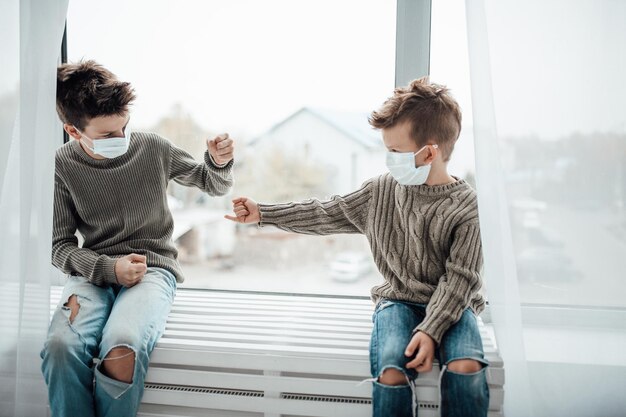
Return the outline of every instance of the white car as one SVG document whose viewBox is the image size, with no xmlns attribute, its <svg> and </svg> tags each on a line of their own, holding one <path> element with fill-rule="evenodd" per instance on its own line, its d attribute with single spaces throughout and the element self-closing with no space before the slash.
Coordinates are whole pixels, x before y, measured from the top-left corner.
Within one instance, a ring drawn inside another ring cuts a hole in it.
<svg viewBox="0 0 626 417">
<path fill-rule="evenodd" d="M 341 282 L 355 282 L 368 273 L 371 269 L 371 255 L 359 252 L 342 252 L 330 263 L 330 275 L 333 280 Z"/>
<path fill-rule="evenodd" d="M 538 282 L 558 281 L 567 282 L 572 282 L 581 278 L 582 274 L 574 266 L 572 261 L 562 249 L 558 247 L 535 247 L 524 250 L 517 255 L 517 265 L 518 277 L 521 281 Z"/>
</svg>

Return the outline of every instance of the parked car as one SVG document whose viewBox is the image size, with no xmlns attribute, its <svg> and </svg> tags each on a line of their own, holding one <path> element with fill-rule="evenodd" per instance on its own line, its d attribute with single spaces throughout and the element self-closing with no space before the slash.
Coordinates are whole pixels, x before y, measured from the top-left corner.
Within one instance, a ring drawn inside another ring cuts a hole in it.
<svg viewBox="0 0 626 417">
<path fill-rule="evenodd" d="M 565 246 L 563 242 L 555 231 L 551 229 L 544 227 L 529 227 L 525 229 L 527 239 L 528 237 L 529 244 L 535 247 L 545 247 L 557 249 L 561 249 Z"/>
<path fill-rule="evenodd" d="M 563 250 L 557 247 L 537 247 L 524 250 L 517 255 L 517 263 L 518 277 L 520 281 L 539 282 L 570 282 L 575 281 L 581 277 L 581 273 L 575 269 L 571 259 L 565 254 Z"/>
<path fill-rule="evenodd" d="M 330 273 L 331 279 L 341 282 L 353 282 L 357 281 L 371 271 L 371 255 L 359 252 L 342 252 L 336 256 L 330 265 Z"/>
</svg>

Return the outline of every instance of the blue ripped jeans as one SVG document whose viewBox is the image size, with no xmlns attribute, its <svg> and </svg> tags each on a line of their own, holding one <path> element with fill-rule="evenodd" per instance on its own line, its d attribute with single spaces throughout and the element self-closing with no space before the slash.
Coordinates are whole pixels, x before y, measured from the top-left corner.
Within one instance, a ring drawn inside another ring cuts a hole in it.
<svg viewBox="0 0 626 417">
<path fill-rule="evenodd" d="M 412 358 L 405 357 L 404 352 L 412 336 L 412 331 L 425 317 L 425 305 L 413 303 L 388 300 L 383 299 L 377 304 L 373 317 L 374 324 L 370 344 L 370 363 L 373 380 L 373 417 L 402 417 L 417 416 L 417 399 L 415 395 L 414 382 L 417 375 L 414 369 L 406 369 L 406 365 Z M 483 417 L 488 415 L 489 393 L 486 378 L 486 367 L 488 363 L 484 357 L 482 342 L 474 313 L 469 308 L 463 312 L 459 321 L 452 326 L 444 335 L 434 354 L 442 366 L 441 385 L 441 417 Z M 459 359 L 473 359 L 484 365 L 481 371 L 473 374 L 456 373 L 445 368 L 450 362 Z M 407 376 L 407 385 L 390 386 L 379 383 L 376 379 L 388 368 L 398 369 Z"/>
<path fill-rule="evenodd" d="M 50 408 L 52 417 L 78 416 L 83 417 L 115 417 L 136 416 L 144 389 L 144 380 L 148 367 L 149 357 L 163 331 L 176 291 L 176 281 L 174 275 L 162 268 L 149 268 L 140 283 L 130 288 L 115 285 L 105 288 L 93 285 L 81 276 L 69 276 L 64 288 L 62 297 L 52 319 L 45 344 L 41 353 L 43 374 L 48 387 Z M 101 369 L 101 361 L 115 347 L 128 347 L 135 353 L 135 366 L 131 384 L 125 383 L 106 376 Z M 70 324 L 70 309 L 65 305 L 74 294 L 80 308 Z"/>
</svg>

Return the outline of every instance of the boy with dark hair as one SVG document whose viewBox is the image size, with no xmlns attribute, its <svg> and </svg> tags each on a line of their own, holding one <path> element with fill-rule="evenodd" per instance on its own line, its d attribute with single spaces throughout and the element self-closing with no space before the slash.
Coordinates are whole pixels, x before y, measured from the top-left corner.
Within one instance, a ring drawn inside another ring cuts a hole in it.
<svg viewBox="0 0 626 417">
<path fill-rule="evenodd" d="M 233 141 L 225 134 L 208 141 L 203 163 L 198 163 L 186 152 L 156 134 L 131 132 L 129 125 L 129 107 L 136 97 L 129 83 L 121 82 L 108 70 L 92 61 L 59 66 L 57 81 L 57 111 L 71 140 L 56 152 L 52 260 L 54 265 L 68 275 L 61 300 L 54 314 L 42 355 L 42 369 L 48 388 L 52 417 L 75 416 L 135 416 L 140 403 L 150 354 L 163 331 L 178 283 L 184 280 L 172 239 L 173 221 L 167 202 L 167 186 L 170 180 L 189 186 L 195 186 L 214 196 L 225 195 L 232 186 Z M 84 243 L 79 247 L 76 230 L 84 237 Z"/>
<path fill-rule="evenodd" d="M 442 366 L 441 385 L 441 415 L 460 417 L 487 416 L 489 399 L 484 354 L 475 316 L 483 310 L 485 302 L 480 294 L 482 257 L 476 193 L 464 180 L 448 175 L 447 165 L 461 130 L 461 113 L 458 105 L 445 88 L 423 78 L 397 89 L 378 111 L 372 113 L 370 125 L 382 130 L 383 141 L 388 150 L 387 165 L 390 173 L 368 180 L 358 191 L 324 201 L 313 199 L 301 203 L 259 204 L 245 197 L 233 200 L 234 215 L 225 218 L 241 223 L 257 223 L 261 226 L 272 225 L 287 231 L 308 234 L 365 233 L 384 283 L 371 289 L 371 297 L 376 304 L 370 347 L 370 360 L 373 379 L 373 415 L 384 417 L 417 415 L 414 381 L 418 373 L 431 371 L 435 356 Z"/>
</svg>

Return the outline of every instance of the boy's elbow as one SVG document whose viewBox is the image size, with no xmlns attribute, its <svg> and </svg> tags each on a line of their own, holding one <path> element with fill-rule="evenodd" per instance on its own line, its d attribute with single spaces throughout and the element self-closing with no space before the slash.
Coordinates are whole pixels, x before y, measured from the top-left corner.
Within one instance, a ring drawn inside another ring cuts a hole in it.
<svg viewBox="0 0 626 417">
<path fill-rule="evenodd" d="M 51 257 L 53 265 L 56 267 L 58 267 L 57 263 L 59 258 L 60 258 L 60 251 L 62 247 L 62 242 L 54 241 L 53 241 L 51 253 Z"/>
<path fill-rule="evenodd" d="M 56 268 L 64 273 L 69 273 L 69 272 L 65 266 L 65 263 L 61 258 L 56 250 L 53 250 L 51 258 L 51 264 Z"/>
<path fill-rule="evenodd" d="M 234 184 L 234 180 L 231 175 L 231 177 L 225 180 L 223 184 L 223 187 L 219 187 L 221 188 L 221 192 L 220 196 L 222 196 L 228 194 L 232 189 Z"/>
<path fill-rule="evenodd" d="M 221 187 L 217 187 L 210 191 L 209 194 L 216 197 L 219 197 L 227 195 L 231 190 L 233 185 L 232 182 L 231 183 L 223 184 L 225 185 Z"/>
<path fill-rule="evenodd" d="M 216 197 L 220 197 L 224 196 L 228 194 L 228 190 L 217 190 L 212 193 L 212 196 Z"/>
</svg>

